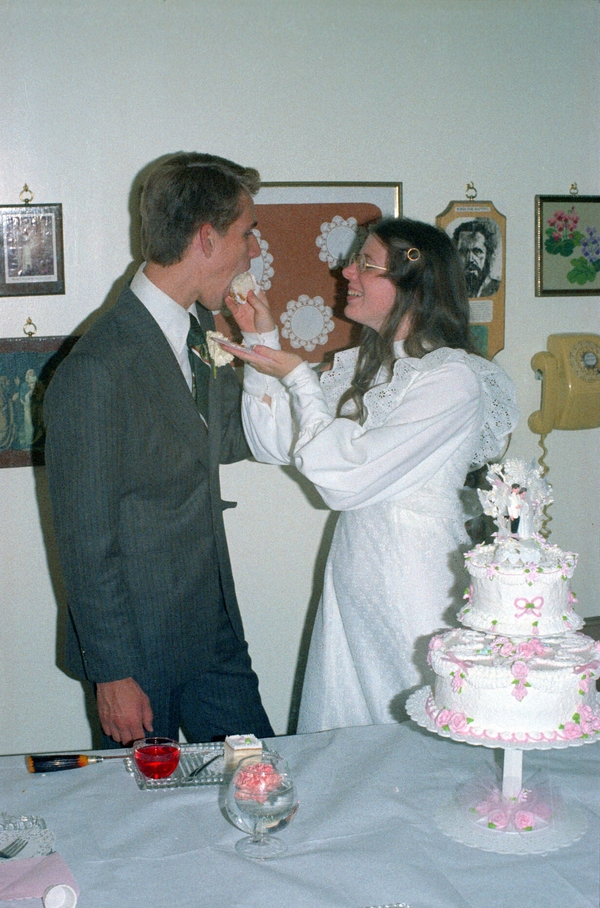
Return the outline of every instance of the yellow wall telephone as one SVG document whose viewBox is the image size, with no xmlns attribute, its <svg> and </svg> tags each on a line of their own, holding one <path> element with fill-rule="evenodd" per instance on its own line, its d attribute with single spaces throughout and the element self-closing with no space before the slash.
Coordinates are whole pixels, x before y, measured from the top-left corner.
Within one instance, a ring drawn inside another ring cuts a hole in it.
<svg viewBox="0 0 600 908">
<path fill-rule="evenodd" d="M 546 435 L 553 429 L 572 430 L 600 427 L 600 336 L 592 334 L 551 334 L 547 340 L 547 351 L 536 352 L 531 361 L 532 369 L 542 381 L 541 408 L 530 415 L 528 421 L 529 428 L 537 434 Z"/>
</svg>

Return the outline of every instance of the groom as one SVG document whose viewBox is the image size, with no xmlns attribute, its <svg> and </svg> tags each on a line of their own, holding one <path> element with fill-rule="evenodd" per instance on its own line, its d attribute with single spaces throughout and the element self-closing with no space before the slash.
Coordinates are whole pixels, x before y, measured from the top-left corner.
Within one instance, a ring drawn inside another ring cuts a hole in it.
<svg viewBox="0 0 600 908">
<path fill-rule="evenodd" d="M 215 367 L 199 358 L 190 343 L 207 358 L 203 332 L 214 327 L 212 312 L 219 309 L 233 277 L 249 268 L 251 258 L 259 255 L 253 199 L 261 181 L 257 171 L 208 154 L 180 153 L 160 164 L 149 176 L 142 195 L 142 249 L 145 261 L 112 309 L 99 318 L 58 369 L 45 395 L 46 461 L 54 524 L 68 597 L 67 666 L 77 677 L 93 681 L 106 746 L 122 746 L 149 733 L 177 738 L 181 726 L 189 741 L 206 741 L 234 733 L 273 735 L 250 663 L 229 560 L 222 511 L 233 504 L 220 500 L 219 464 L 238 461 L 249 456 L 241 425 L 239 384 L 231 366 Z"/>
</svg>

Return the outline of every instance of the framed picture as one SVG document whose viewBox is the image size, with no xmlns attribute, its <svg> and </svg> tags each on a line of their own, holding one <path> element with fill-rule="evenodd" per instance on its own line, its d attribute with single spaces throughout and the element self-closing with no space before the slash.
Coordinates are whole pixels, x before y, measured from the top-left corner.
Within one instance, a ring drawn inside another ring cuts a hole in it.
<svg viewBox="0 0 600 908">
<path fill-rule="evenodd" d="M 268 296 L 271 308 L 279 325 L 283 349 L 300 351 L 307 361 L 322 362 L 326 355 L 357 343 L 360 327 L 344 318 L 346 286 L 342 270 L 350 254 L 359 250 L 366 235 L 366 226 L 384 216 L 400 216 L 402 183 L 283 183 L 263 183 L 255 199 L 257 226 L 254 230 L 262 253 L 250 263 L 252 272 Z M 219 329 L 231 334 L 233 325 L 223 322 Z"/>
<path fill-rule="evenodd" d="M 600 196 L 570 196 L 536 196 L 536 249 L 535 296 L 600 295 Z"/>
<path fill-rule="evenodd" d="M 65 294 L 62 222 L 62 206 L 58 204 L 37 205 L 25 204 L 12 206 L 0 206 L 0 296 Z"/>
<path fill-rule="evenodd" d="M 451 201 L 445 210 L 436 217 L 436 224 L 444 230 L 456 245 L 463 267 L 469 296 L 471 329 L 475 342 L 483 355 L 491 358 L 504 347 L 506 232 L 506 219 L 490 201 Z"/>
<path fill-rule="evenodd" d="M 42 464 L 44 460 L 43 398 L 49 381 L 59 364 L 79 338 L 71 337 L 37 337 L 0 339 L 0 467 L 16 467 Z"/>
</svg>

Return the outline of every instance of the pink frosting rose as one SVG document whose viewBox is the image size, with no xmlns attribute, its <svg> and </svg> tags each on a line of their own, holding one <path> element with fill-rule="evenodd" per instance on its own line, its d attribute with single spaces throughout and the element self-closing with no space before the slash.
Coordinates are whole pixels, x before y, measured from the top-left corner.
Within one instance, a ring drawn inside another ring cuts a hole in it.
<svg viewBox="0 0 600 908">
<path fill-rule="evenodd" d="M 465 733 L 468 728 L 466 718 L 464 714 L 460 713 L 453 713 L 448 723 L 451 730 L 455 733 Z"/>
<path fill-rule="evenodd" d="M 450 719 L 452 715 L 451 711 L 447 709 L 442 709 L 438 714 L 435 721 L 437 726 L 442 727 L 449 724 Z"/>
<path fill-rule="evenodd" d="M 569 722 L 565 724 L 563 731 L 563 737 L 570 740 L 575 739 L 581 737 L 583 733 L 582 729 L 580 725 L 574 722 Z"/>
<path fill-rule="evenodd" d="M 517 660 L 513 663 L 511 667 L 511 671 L 514 677 L 518 679 L 525 679 L 529 673 L 529 669 L 527 665 L 524 661 Z"/>
<path fill-rule="evenodd" d="M 581 729 L 583 734 L 593 734 L 600 726 L 600 718 L 597 717 L 589 705 L 582 704 L 579 709 L 580 721 Z"/>
<path fill-rule="evenodd" d="M 550 648 L 546 647 L 539 639 L 531 639 L 528 641 L 531 646 L 536 654 L 540 656 L 550 652 Z M 537 633 L 537 629 L 535 629 L 533 633 Z"/>
<path fill-rule="evenodd" d="M 520 702 L 527 694 L 527 690 L 525 685 L 520 679 L 514 688 L 512 692 L 513 696 Z"/>
<path fill-rule="evenodd" d="M 504 829 L 507 825 L 509 821 L 509 811 L 507 810 L 497 809 L 499 810 L 492 811 L 488 816 L 488 826 L 499 829 Z"/>
<path fill-rule="evenodd" d="M 536 648 L 533 644 L 533 641 L 525 641 L 517 646 L 516 651 L 516 655 L 521 659 L 526 660 L 532 658 L 536 653 Z"/>
<path fill-rule="evenodd" d="M 452 690 L 455 692 L 461 692 L 462 688 L 463 675 L 459 672 L 456 671 L 451 673 L 452 677 Z"/>
<path fill-rule="evenodd" d="M 515 812 L 513 819 L 513 823 L 516 829 L 521 831 L 525 830 L 529 830 L 533 828 L 535 821 L 534 814 L 528 811 L 521 810 Z"/>
</svg>

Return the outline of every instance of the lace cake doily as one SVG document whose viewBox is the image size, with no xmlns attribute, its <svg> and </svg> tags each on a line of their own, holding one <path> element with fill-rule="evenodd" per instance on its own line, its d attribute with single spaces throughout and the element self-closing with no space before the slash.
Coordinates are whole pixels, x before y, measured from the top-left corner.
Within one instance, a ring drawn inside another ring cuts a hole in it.
<svg viewBox="0 0 600 908">
<path fill-rule="evenodd" d="M 582 837 L 589 825 L 587 812 L 577 805 L 562 805 L 549 826 L 545 828 L 524 833 L 492 829 L 478 825 L 474 822 L 473 815 L 466 807 L 453 800 L 439 809 L 436 815 L 436 822 L 441 831 L 455 840 L 465 845 L 487 851 L 505 854 L 540 854 L 570 845 Z"/>
</svg>

